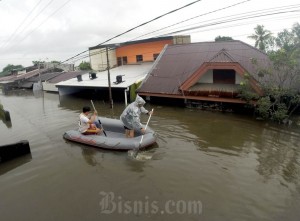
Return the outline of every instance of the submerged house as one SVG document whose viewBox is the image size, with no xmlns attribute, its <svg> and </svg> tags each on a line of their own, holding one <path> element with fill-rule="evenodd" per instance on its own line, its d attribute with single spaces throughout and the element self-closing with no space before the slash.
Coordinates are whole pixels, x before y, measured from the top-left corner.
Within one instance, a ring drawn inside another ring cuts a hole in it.
<svg viewBox="0 0 300 221">
<path fill-rule="evenodd" d="M 152 66 L 153 62 L 146 62 L 138 64 L 130 65 L 126 65 L 110 69 L 110 83 L 112 94 L 113 100 L 123 100 L 127 103 L 127 97 L 129 97 L 131 91 L 135 91 L 137 87 L 138 82 L 141 82 L 143 78 L 147 75 Z M 108 71 L 101 71 L 99 72 L 88 72 L 76 77 L 55 84 L 58 90 L 60 96 L 75 94 L 96 94 L 97 98 L 104 100 L 108 98 L 109 87 L 108 78 Z"/>
<path fill-rule="evenodd" d="M 11 75 L 5 76 L 0 78 L 0 86 L 2 86 L 2 89 L 6 91 L 7 90 L 14 88 L 18 88 L 29 79 L 43 73 L 47 71 L 46 69 L 39 69 L 41 70 L 36 69 L 28 72 L 15 73 Z M 34 83 L 30 83 L 31 87 L 33 84 Z"/>
<path fill-rule="evenodd" d="M 260 86 L 259 71 L 262 68 L 266 68 L 270 65 L 270 61 L 267 55 L 263 52 L 241 41 L 225 41 L 223 42 L 208 42 L 194 43 L 182 45 L 170 45 L 164 48 L 159 59 L 157 59 L 152 69 L 148 74 L 137 91 L 139 95 L 146 96 L 146 99 L 151 101 L 164 100 L 164 101 L 174 99 L 183 101 L 185 103 L 196 102 L 246 103 L 238 97 L 238 92 L 240 84 L 245 80 L 244 78 L 246 74 L 252 91 L 261 96 L 263 92 Z"/>
</svg>

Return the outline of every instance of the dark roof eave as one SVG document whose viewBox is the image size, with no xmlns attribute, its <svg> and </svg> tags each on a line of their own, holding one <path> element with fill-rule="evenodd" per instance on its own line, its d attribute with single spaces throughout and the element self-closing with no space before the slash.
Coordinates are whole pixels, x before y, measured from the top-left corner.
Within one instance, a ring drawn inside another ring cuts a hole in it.
<svg viewBox="0 0 300 221">
<path fill-rule="evenodd" d="M 138 92 L 139 95 L 145 96 L 162 97 L 166 98 L 183 99 L 195 100 L 210 101 L 218 102 L 235 103 L 243 104 L 247 103 L 246 101 L 236 98 L 226 98 L 214 97 L 196 96 L 185 96 L 178 94 L 172 94 L 158 93 L 142 92 Z M 255 103 L 254 101 L 251 103 Z"/>
<path fill-rule="evenodd" d="M 173 39 L 173 36 L 164 36 L 166 37 L 161 37 L 145 39 L 133 41 L 128 41 L 128 42 L 112 44 L 104 45 L 98 45 L 91 47 L 89 47 L 89 50 L 100 49 L 100 48 L 113 47 L 121 47 L 123 46 L 136 44 L 152 42 L 165 40 L 169 40 Z"/>
<path fill-rule="evenodd" d="M 55 85 L 55 87 L 60 88 L 65 88 L 69 87 L 69 88 L 73 87 L 75 88 L 96 89 L 106 89 L 110 87 L 108 86 L 95 86 L 79 85 Z M 112 91 L 114 89 L 127 89 L 127 86 L 122 86 L 118 87 L 111 87 Z"/>
</svg>

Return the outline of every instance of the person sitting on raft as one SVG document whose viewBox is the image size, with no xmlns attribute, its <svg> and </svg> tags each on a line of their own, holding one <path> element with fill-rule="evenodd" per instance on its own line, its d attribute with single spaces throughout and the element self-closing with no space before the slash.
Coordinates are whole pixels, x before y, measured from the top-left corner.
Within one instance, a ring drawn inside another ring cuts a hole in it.
<svg viewBox="0 0 300 221">
<path fill-rule="evenodd" d="M 96 134 L 100 134 L 102 130 L 98 127 L 96 126 L 97 122 L 96 120 L 97 118 L 97 114 L 96 110 L 90 118 L 90 111 L 91 111 L 90 107 L 86 106 L 84 108 L 83 106 L 83 111 L 79 116 L 79 132 L 85 135 Z"/>
<path fill-rule="evenodd" d="M 140 117 L 141 113 L 148 114 L 148 115 L 152 114 L 152 112 L 147 110 L 143 107 L 145 103 L 144 99 L 137 95 L 136 100 L 127 106 L 123 112 L 120 117 L 120 120 L 123 122 L 125 131 L 125 136 L 128 138 L 133 138 L 134 136 L 134 130 L 140 130 L 143 135 L 145 131 L 145 130 L 140 122 Z"/>
</svg>

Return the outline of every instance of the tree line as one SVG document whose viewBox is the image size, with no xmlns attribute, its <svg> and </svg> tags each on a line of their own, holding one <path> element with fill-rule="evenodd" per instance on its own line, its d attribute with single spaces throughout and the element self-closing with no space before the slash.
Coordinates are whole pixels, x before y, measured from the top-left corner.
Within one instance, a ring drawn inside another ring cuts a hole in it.
<svg viewBox="0 0 300 221">
<path fill-rule="evenodd" d="M 271 65 L 267 68 L 262 68 L 258 67 L 258 80 L 264 92 L 264 96 L 259 97 L 251 91 L 248 82 L 250 76 L 246 75 L 243 83 L 240 88 L 240 97 L 248 102 L 248 105 L 254 107 L 259 118 L 264 119 L 270 119 L 280 123 L 285 122 L 290 122 L 290 118 L 295 111 L 299 109 L 300 103 L 300 27 L 299 23 L 295 23 L 290 30 L 286 29 L 280 32 L 275 36 L 262 25 L 258 25 L 254 28 L 255 33 L 248 37 L 255 41 L 255 47 L 266 53 L 270 59 Z M 253 65 L 257 65 L 258 61 L 254 58 L 252 61 Z"/>
<path fill-rule="evenodd" d="M 17 65 L 9 64 L 3 68 L 2 72 L 0 72 L 0 77 L 7 76 L 11 74 L 13 70 L 14 71 L 20 71 L 25 69 L 25 67 L 21 65 Z M 78 68 L 81 70 L 91 70 L 91 67 L 89 62 L 82 61 L 79 65 Z M 39 63 L 40 64 L 46 63 L 46 61 L 32 61 L 33 65 L 37 67 Z M 62 63 L 59 61 L 54 61 L 56 60 L 50 62 L 56 64 Z"/>
</svg>

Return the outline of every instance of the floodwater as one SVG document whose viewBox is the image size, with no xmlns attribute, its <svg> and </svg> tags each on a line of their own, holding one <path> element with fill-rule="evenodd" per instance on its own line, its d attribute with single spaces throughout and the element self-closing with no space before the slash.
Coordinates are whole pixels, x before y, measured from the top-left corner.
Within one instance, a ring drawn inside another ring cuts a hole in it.
<svg viewBox="0 0 300 221">
<path fill-rule="evenodd" d="M 12 121 L 9 127 L 0 120 L 0 145 L 6 144 L 26 139 L 30 142 L 32 154 L 0 165 L 0 215 L 2 221 L 35 220 L 68 220 L 72 221 L 87 220 L 195 220 L 223 221 L 273 220 L 300 220 L 300 190 L 300 127 L 295 125 L 290 127 L 255 121 L 250 117 L 191 109 L 162 106 L 147 104 L 146 108 L 155 109 L 149 125 L 158 135 L 157 144 L 141 153 L 149 160 L 138 161 L 128 157 L 128 153 L 103 150 L 65 141 L 62 136 L 64 131 L 77 127 L 77 118 L 83 105 L 90 105 L 88 98 L 65 97 L 61 98 L 56 94 L 46 93 L 34 94 L 29 91 L 20 90 L 5 95 L 0 93 L 0 101 L 6 110 L 10 111 Z M 114 104 L 114 109 L 110 109 L 108 104 L 93 97 L 96 108 L 101 116 L 118 118 L 124 108 L 124 104 Z M 147 116 L 143 116 L 142 121 L 147 122 Z"/>
</svg>

